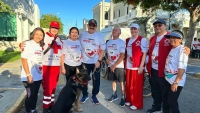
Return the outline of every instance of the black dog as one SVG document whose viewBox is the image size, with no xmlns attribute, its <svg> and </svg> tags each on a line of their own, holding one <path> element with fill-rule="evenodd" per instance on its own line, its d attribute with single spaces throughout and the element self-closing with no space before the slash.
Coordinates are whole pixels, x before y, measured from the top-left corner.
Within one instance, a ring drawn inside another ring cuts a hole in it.
<svg viewBox="0 0 200 113">
<path fill-rule="evenodd" d="M 53 106 L 51 110 L 51 113 L 72 113 L 73 111 L 73 103 L 75 103 L 75 107 L 77 111 L 82 111 L 82 109 L 79 109 L 78 105 L 79 97 L 79 96 L 81 92 L 81 87 L 88 84 L 89 80 L 91 80 L 91 77 L 87 74 L 87 70 L 84 64 L 82 64 L 82 66 L 76 68 L 76 75 L 72 76 L 67 83 L 63 88 L 60 93 L 57 100 Z"/>
</svg>

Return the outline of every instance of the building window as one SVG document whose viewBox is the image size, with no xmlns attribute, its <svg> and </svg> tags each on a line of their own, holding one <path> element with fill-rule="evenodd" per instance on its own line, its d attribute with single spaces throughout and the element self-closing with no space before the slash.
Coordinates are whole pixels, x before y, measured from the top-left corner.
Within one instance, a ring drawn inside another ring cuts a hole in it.
<svg viewBox="0 0 200 113">
<path fill-rule="evenodd" d="M 105 11 L 105 20 L 108 20 L 108 11 Z"/>
<path fill-rule="evenodd" d="M 115 17 L 115 11 L 114 13 L 113 20 Z"/>
<path fill-rule="evenodd" d="M 127 6 L 127 15 L 129 12 L 129 6 Z"/>
<path fill-rule="evenodd" d="M 119 11 L 119 18 L 120 16 L 120 9 Z"/>
</svg>

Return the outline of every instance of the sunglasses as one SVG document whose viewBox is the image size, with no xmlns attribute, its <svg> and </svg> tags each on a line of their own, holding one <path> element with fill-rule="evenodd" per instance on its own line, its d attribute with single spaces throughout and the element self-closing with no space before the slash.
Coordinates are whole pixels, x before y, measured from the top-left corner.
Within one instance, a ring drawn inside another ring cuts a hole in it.
<svg viewBox="0 0 200 113">
<path fill-rule="evenodd" d="M 133 27 L 131 27 L 131 30 L 137 30 L 137 28 Z"/>
<path fill-rule="evenodd" d="M 153 28 L 162 27 L 162 24 L 158 24 L 153 26 L 155 27 Z"/>
<path fill-rule="evenodd" d="M 96 25 L 94 24 L 89 24 L 90 27 L 96 27 Z"/>
</svg>

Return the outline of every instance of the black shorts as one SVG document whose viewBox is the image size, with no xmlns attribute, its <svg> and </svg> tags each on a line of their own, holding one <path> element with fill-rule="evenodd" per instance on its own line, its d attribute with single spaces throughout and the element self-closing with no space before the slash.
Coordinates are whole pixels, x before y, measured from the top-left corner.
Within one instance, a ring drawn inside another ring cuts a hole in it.
<svg viewBox="0 0 200 113">
<path fill-rule="evenodd" d="M 124 68 L 115 68 L 114 73 L 110 70 L 110 67 L 108 67 L 108 80 L 113 81 L 124 82 L 125 80 L 125 73 Z"/>
</svg>

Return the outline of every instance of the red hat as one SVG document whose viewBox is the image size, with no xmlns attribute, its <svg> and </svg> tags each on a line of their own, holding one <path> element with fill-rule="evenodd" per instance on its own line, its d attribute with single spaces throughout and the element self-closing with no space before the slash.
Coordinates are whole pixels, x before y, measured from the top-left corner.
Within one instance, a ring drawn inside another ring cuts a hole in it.
<svg viewBox="0 0 200 113">
<path fill-rule="evenodd" d="M 55 28 L 60 29 L 60 24 L 58 22 L 54 21 L 53 20 L 50 24 L 50 28 L 51 27 Z"/>
</svg>

